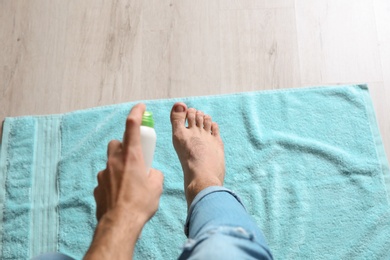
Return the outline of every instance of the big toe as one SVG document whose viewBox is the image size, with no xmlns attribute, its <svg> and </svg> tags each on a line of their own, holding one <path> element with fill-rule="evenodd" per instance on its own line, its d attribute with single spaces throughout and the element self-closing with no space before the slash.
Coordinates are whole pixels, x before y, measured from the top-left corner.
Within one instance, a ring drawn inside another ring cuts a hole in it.
<svg viewBox="0 0 390 260">
<path fill-rule="evenodd" d="M 170 117 L 173 130 L 179 129 L 185 127 L 185 123 L 187 111 L 187 107 L 185 103 L 179 102 L 178 102 L 174 104 L 171 111 L 171 115 Z"/>
</svg>

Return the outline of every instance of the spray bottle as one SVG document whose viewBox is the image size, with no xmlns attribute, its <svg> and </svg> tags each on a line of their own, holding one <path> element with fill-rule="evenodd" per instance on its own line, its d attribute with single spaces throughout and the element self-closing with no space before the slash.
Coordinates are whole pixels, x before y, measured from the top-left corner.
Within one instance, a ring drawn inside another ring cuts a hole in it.
<svg viewBox="0 0 390 260">
<path fill-rule="evenodd" d="M 154 123 L 153 116 L 152 112 L 148 111 L 145 111 L 142 117 L 141 129 L 141 141 L 144 161 L 148 175 L 152 165 L 153 159 L 156 143 L 156 133 L 154 129 Z"/>
</svg>

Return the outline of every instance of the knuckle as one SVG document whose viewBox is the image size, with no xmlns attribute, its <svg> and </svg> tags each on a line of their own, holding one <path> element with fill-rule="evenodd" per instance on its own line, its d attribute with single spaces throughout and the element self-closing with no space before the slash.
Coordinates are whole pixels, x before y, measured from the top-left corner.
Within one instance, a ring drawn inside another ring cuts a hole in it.
<svg viewBox="0 0 390 260">
<path fill-rule="evenodd" d="M 100 171 L 97 175 L 97 179 L 99 185 L 100 184 L 104 181 L 103 180 L 104 171 Z"/>
<path fill-rule="evenodd" d="M 120 141 L 117 140 L 111 140 L 108 145 L 111 146 L 117 145 L 116 144 Z"/>
<path fill-rule="evenodd" d="M 164 176 L 162 172 L 158 171 L 158 174 L 160 178 L 159 179 L 162 186 L 164 182 Z"/>
<path fill-rule="evenodd" d="M 138 117 L 137 119 L 135 116 L 131 115 L 129 115 L 126 120 L 127 127 L 128 126 L 137 126 L 139 123 Z"/>
<path fill-rule="evenodd" d="M 107 166 L 109 166 L 109 167 L 114 165 L 115 163 L 115 157 L 111 156 L 107 159 Z"/>
</svg>

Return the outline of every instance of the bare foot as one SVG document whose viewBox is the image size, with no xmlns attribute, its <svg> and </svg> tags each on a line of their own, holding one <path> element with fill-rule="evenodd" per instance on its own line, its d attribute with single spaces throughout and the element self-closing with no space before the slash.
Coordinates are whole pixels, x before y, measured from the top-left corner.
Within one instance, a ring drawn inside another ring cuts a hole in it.
<svg viewBox="0 0 390 260">
<path fill-rule="evenodd" d="M 204 115 L 202 111 L 197 111 L 193 108 L 187 108 L 186 104 L 182 103 L 176 103 L 173 107 L 171 113 L 171 117 L 173 140 L 173 144 L 181 163 L 184 174 L 184 186 L 188 207 L 190 206 L 195 196 L 202 190 L 210 186 L 223 186 L 225 172 L 224 153 L 223 143 L 219 131 L 218 124 L 212 121 L 210 115 Z M 187 119 L 188 127 L 184 126 Z"/>
</svg>

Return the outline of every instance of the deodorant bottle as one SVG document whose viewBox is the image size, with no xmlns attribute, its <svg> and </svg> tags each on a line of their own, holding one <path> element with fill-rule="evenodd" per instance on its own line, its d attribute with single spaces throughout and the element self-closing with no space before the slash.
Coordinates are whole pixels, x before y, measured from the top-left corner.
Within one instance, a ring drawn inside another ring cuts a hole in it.
<svg viewBox="0 0 390 260">
<path fill-rule="evenodd" d="M 148 111 L 145 111 L 142 117 L 141 129 L 141 140 L 143 155 L 144 160 L 147 172 L 148 174 L 150 170 L 152 166 L 153 159 L 156 143 L 156 133 L 154 129 L 154 123 L 153 116 L 152 112 Z"/>
</svg>

